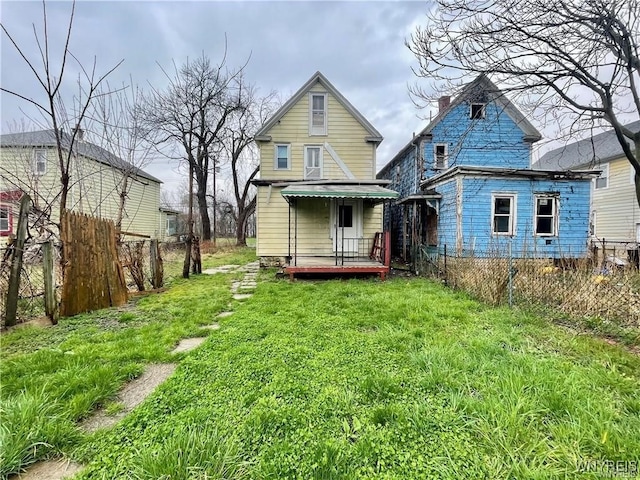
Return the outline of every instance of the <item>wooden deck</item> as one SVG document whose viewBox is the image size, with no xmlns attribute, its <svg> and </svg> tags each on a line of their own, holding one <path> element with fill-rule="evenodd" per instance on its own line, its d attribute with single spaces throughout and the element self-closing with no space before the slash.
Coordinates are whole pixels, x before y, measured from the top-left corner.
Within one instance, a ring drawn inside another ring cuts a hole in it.
<svg viewBox="0 0 640 480">
<path fill-rule="evenodd" d="M 284 270 L 289 276 L 292 281 L 297 274 L 341 274 L 345 275 L 356 274 L 377 274 L 384 281 L 389 271 L 389 267 L 380 262 L 366 258 L 345 258 L 343 264 L 342 259 L 338 258 L 338 265 L 336 265 L 336 257 L 312 257 L 308 256 L 302 257 L 296 257 L 295 266 L 293 263 L 285 266 Z"/>
</svg>

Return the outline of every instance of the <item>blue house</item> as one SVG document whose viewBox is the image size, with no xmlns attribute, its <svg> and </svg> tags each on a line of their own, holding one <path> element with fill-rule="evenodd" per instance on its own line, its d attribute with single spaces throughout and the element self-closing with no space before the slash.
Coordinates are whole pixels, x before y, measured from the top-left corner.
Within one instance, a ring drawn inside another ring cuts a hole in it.
<svg viewBox="0 0 640 480">
<path fill-rule="evenodd" d="M 378 178 L 391 180 L 390 188 L 400 193 L 400 200 L 387 209 L 385 221 L 392 234 L 394 252 L 406 259 L 412 258 L 412 250 L 422 246 L 434 247 L 453 255 L 491 256 L 505 254 L 510 243 L 514 256 L 546 258 L 580 258 L 588 254 L 589 212 L 591 180 L 597 174 L 592 171 L 544 171 L 531 169 L 531 146 L 541 138 L 540 133 L 486 76 L 482 75 L 464 87 L 452 102 L 449 96 L 439 98 L 439 114 L 395 156 L 378 174 Z"/>
</svg>

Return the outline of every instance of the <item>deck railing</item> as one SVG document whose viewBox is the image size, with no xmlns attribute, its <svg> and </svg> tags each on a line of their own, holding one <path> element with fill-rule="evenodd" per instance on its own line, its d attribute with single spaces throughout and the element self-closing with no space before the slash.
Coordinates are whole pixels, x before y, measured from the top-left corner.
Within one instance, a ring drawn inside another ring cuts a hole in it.
<svg viewBox="0 0 640 480">
<path fill-rule="evenodd" d="M 389 243 L 390 237 L 388 232 L 382 232 L 373 237 L 367 238 L 340 238 L 337 247 L 330 253 L 319 253 L 312 251 L 304 251 L 300 249 L 294 249 L 293 255 L 291 261 L 292 266 L 297 264 L 297 257 L 317 257 L 332 258 L 334 266 L 346 265 L 356 263 L 375 261 L 388 266 Z"/>
</svg>

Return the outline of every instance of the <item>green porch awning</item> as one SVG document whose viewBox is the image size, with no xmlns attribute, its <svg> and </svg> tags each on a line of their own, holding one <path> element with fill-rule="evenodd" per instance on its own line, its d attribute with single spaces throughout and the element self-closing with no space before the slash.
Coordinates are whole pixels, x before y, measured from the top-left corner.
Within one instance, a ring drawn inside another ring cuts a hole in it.
<svg viewBox="0 0 640 480">
<path fill-rule="evenodd" d="M 358 185 L 330 184 L 315 185 L 303 184 L 298 185 L 294 184 L 286 187 L 281 191 L 282 196 L 286 199 L 293 197 L 298 198 L 333 198 L 356 199 L 367 199 L 377 201 L 393 200 L 399 197 L 398 193 L 392 190 L 387 189 L 378 185 L 372 185 L 362 184 Z"/>
</svg>

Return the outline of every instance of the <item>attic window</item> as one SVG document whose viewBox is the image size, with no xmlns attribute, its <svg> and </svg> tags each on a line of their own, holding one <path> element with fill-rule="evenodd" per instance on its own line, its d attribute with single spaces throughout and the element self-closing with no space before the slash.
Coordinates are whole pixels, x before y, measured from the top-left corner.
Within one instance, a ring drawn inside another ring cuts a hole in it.
<svg viewBox="0 0 640 480">
<path fill-rule="evenodd" d="M 309 135 L 327 135 L 327 93 L 311 93 L 309 99 Z"/>
<path fill-rule="evenodd" d="M 472 103 L 470 109 L 470 118 L 473 119 L 484 119 L 485 117 L 485 104 L 481 103 Z"/>
<path fill-rule="evenodd" d="M 447 148 L 447 144 L 434 144 L 434 169 L 442 169 L 447 168 L 448 164 Z"/>
</svg>

